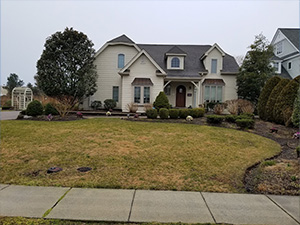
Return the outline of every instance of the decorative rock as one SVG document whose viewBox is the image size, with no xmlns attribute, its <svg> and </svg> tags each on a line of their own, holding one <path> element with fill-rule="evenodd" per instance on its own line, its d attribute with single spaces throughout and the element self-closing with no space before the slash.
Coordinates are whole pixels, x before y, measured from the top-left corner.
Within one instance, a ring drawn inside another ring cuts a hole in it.
<svg viewBox="0 0 300 225">
<path fill-rule="evenodd" d="M 88 167 L 81 167 L 77 169 L 79 172 L 86 172 L 92 170 L 92 168 Z"/>
<path fill-rule="evenodd" d="M 58 167 L 52 167 L 48 169 L 47 172 L 48 173 L 56 173 L 62 171 L 62 168 Z"/>
<path fill-rule="evenodd" d="M 191 116 L 187 116 L 186 119 L 188 121 L 193 121 L 193 117 Z"/>
</svg>

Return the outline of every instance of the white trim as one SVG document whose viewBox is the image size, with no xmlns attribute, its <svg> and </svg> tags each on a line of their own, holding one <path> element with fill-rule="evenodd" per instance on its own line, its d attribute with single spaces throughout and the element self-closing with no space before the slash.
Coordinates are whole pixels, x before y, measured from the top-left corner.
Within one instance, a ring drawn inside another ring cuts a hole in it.
<svg viewBox="0 0 300 225">
<path fill-rule="evenodd" d="M 161 71 L 162 75 L 166 75 L 167 74 L 153 59 L 144 49 L 141 51 L 128 62 L 119 72 L 119 74 L 121 74 L 125 72 L 142 54 L 144 54 L 156 68 L 160 71 Z"/>
<path fill-rule="evenodd" d="M 201 58 L 201 60 L 208 56 L 208 55 L 212 50 L 216 48 L 221 54 L 223 58 L 225 55 L 225 53 L 217 43 L 216 43 L 208 50 L 207 50 Z"/>
<path fill-rule="evenodd" d="M 138 51 L 142 50 L 135 44 L 122 42 L 110 42 L 112 43 L 107 43 L 104 45 L 96 52 L 94 57 L 96 58 L 99 54 L 103 52 L 108 46 L 120 45 L 131 46 L 135 47 L 137 51 Z"/>
<path fill-rule="evenodd" d="M 278 31 L 276 31 L 274 36 L 273 37 L 272 42 L 271 40 L 271 45 L 275 46 L 273 45 L 276 45 L 274 43 L 278 33 L 280 30 L 280 34 L 283 35 L 284 38 L 295 48 L 297 52 L 300 52 L 296 46 L 289 40 L 290 39 L 286 37 L 283 32 L 282 33 L 279 27 L 277 30 Z"/>
</svg>

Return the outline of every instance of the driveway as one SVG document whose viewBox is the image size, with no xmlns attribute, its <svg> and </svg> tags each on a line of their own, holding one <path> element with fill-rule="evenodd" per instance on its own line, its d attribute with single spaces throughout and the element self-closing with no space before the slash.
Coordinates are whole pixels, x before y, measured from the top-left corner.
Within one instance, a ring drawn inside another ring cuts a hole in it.
<svg viewBox="0 0 300 225">
<path fill-rule="evenodd" d="M 16 119 L 18 115 L 20 112 L 21 111 L 3 111 L 1 110 L 0 116 L 0 120 L 12 120 Z"/>
</svg>

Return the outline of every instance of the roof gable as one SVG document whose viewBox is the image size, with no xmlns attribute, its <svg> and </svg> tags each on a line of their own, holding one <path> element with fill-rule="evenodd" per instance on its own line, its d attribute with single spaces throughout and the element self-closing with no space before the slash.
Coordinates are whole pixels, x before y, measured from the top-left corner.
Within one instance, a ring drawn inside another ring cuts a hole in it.
<svg viewBox="0 0 300 225">
<path fill-rule="evenodd" d="M 209 53 L 215 49 L 216 49 L 220 52 L 223 57 L 224 57 L 226 53 L 223 51 L 217 43 L 215 43 L 209 50 L 205 52 L 203 56 L 200 58 L 203 59 L 208 56 Z"/>
<path fill-rule="evenodd" d="M 176 45 L 170 49 L 166 52 L 166 55 L 186 55 L 186 52 L 185 52 L 180 48 Z"/>
<path fill-rule="evenodd" d="M 127 43 L 134 44 L 134 42 L 124 34 L 107 42 L 108 43 L 121 43 L 119 42 L 123 43 Z"/>
<path fill-rule="evenodd" d="M 294 46 L 296 49 L 300 50 L 299 46 L 300 30 L 299 28 L 279 28 L 279 29 Z"/>
<path fill-rule="evenodd" d="M 156 62 L 145 50 L 144 48 L 143 50 L 142 50 L 134 57 L 121 69 L 119 73 L 121 74 L 125 72 L 125 71 L 129 69 L 129 68 L 140 56 L 144 54 L 157 69 L 158 70 L 160 71 L 162 75 L 166 75 L 166 73 Z"/>
</svg>

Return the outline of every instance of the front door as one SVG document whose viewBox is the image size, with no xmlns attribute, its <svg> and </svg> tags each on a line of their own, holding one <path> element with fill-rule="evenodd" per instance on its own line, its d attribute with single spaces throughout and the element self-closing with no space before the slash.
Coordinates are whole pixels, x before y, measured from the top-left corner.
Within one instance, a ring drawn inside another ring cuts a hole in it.
<svg viewBox="0 0 300 225">
<path fill-rule="evenodd" d="M 176 107 L 185 107 L 186 105 L 186 88 L 182 85 L 181 85 L 177 87 L 176 92 Z"/>
</svg>

